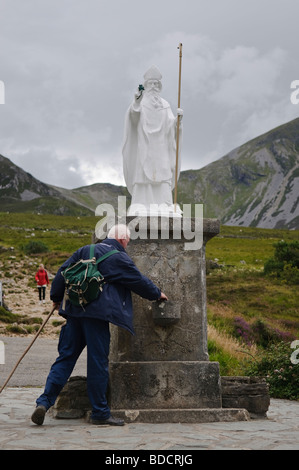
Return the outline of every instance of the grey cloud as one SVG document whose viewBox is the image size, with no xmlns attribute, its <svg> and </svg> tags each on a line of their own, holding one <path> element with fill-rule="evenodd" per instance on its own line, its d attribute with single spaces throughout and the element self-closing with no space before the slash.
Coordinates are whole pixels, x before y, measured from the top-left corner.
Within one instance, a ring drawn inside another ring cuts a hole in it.
<svg viewBox="0 0 299 470">
<path fill-rule="evenodd" d="M 238 0 L 188 0 L 187 5 L 177 0 L 167 0 L 145 3 L 135 0 L 124 1 L 80 0 L 44 0 L 40 2 L 32 0 L 1 0 L 1 22 L 0 79 L 5 82 L 6 104 L 0 106 L 0 152 L 44 182 L 67 187 L 74 187 L 99 181 L 107 181 L 118 184 L 123 181 L 121 148 L 125 112 L 146 69 L 155 62 L 163 74 L 163 95 L 171 104 L 174 112 L 177 104 L 178 68 L 178 43 L 183 41 L 182 106 L 184 110 L 183 169 L 199 168 L 220 157 L 233 148 L 258 135 L 297 116 L 299 111 L 290 101 L 290 82 L 298 78 L 296 40 L 295 34 L 299 5 L 291 0 L 269 0 L 245 2 Z"/>
</svg>

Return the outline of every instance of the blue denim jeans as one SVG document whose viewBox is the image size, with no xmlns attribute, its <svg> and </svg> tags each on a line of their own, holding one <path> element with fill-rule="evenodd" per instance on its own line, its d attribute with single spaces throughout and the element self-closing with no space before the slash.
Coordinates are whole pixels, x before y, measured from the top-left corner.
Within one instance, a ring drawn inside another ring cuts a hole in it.
<svg viewBox="0 0 299 470">
<path fill-rule="evenodd" d="M 52 366 L 47 379 L 44 392 L 36 401 L 37 405 L 43 405 L 48 409 L 53 406 L 57 397 L 69 378 L 76 363 L 83 349 L 87 346 L 87 384 L 88 394 L 92 407 L 92 413 L 91 417 L 94 419 L 107 419 L 110 415 L 110 410 L 107 403 L 106 395 L 109 377 L 109 364 L 108 360 L 109 352 L 110 338 L 109 323 L 101 320 L 89 318 L 75 318 L 69 316 L 66 324 L 62 327 L 59 340 L 58 347 L 59 356 Z"/>
</svg>

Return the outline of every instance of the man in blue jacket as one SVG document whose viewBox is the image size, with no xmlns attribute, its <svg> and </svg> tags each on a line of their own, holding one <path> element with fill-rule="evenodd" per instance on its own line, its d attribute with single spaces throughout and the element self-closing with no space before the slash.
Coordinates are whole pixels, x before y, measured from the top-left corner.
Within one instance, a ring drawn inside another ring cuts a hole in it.
<svg viewBox="0 0 299 470">
<path fill-rule="evenodd" d="M 112 255 L 100 263 L 100 270 L 106 280 L 102 292 L 97 299 L 84 306 L 84 311 L 81 306 L 75 306 L 68 301 L 62 302 L 65 289 L 64 279 L 61 273 L 67 266 L 81 259 L 89 259 L 89 245 L 79 248 L 59 269 L 52 283 L 50 298 L 59 312 L 67 321 L 61 330 L 58 347 L 59 356 L 52 366 L 46 382 L 44 393 L 36 401 L 37 406 L 31 418 L 34 423 L 39 425 L 43 424 L 46 411 L 55 404 L 56 399 L 70 376 L 75 365 L 83 349 L 87 346 L 87 385 L 89 398 L 92 406 L 91 423 L 102 425 L 123 425 L 125 421 L 111 416 L 106 397 L 109 376 L 108 361 L 110 339 L 109 322 L 121 327 L 134 334 L 131 291 L 149 300 L 167 300 L 167 296 L 149 279 L 140 272 L 125 251 L 130 239 L 129 229 L 124 225 L 116 225 L 109 231 L 107 239 L 95 246 L 95 255 L 97 259 L 109 251 L 117 249 L 118 253 Z"/>
</svg>

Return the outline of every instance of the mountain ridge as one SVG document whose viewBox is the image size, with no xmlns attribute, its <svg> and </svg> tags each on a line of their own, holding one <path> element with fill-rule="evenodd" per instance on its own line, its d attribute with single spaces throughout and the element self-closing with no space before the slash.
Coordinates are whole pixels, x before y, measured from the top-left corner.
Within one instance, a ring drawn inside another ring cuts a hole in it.
<svg viewBox="0 0 299 470">
<path fill-rule="evenodd" d="M 264 228 L 280 228 L 299 229 L 299 117 L 266 133 L 236 148 L 218 160 L 199 170 L 190 170 L 182 172 L 179 183 L 179 200 L 187 202 L 204 202 L 204 212 L 206 216 L 219 218 L 224 225 L 253 226 Z"/>
<path fill-rule="evenodd" d="M 278 228 L 299 229 L 299 118 L 272 129 L 236 148 L 219 159 L 198 170 L 186 170 L 181 172 L 178 184 L 178 203 L 182 205 L 188 203 L 202 203 L 204 207 L 204 217 L 214 217 L 220 219 L 221 223 L 226 225 L 253 226 L 264 228 Z M 0 155 L 0 195 L 1 211 L 50 213 L 60 215 L 93 215 L 98 204 L 107 203 L 117 207 L 117 196 L 126 196 L 129 202 L 130 196 L 126 187 L 105 183 L 97 183 L 72 189 L 66 189 L 43 183 L 11 162 L 8 158 Z"/>
</svg>

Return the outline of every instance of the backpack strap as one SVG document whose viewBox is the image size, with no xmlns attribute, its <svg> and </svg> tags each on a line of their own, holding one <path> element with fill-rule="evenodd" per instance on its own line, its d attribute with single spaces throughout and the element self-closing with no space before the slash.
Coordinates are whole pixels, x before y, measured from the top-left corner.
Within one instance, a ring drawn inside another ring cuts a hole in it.
<svg viewBox="0 0 299 470">
<path fill-rule="evenodd" d="M 91 244 L 90 247 L 90 258 L 91 260 L 94 256 L 94 254 L 95 244 Z"/>
<path fill-rule="evenodd" d="M 112 255 L 113 254 L 118 253 L 120 252 L 116 249 L 115 249 L 108 252 L 102 256 L 97 260 L 95 264 L 98 264 L 108 257 Z M 94 256 L 95 244 L 91 244 L 90 247 L 90 259 L 94 258 Z"/>
<path fill-rule="evenodd" d="M 101 257 L 96 261 L 96 264 L 98 264 L 103 261 L 103 260 L 116 253 L 119 253 L 119 251 L 115 249 L 113 250 L 112 250 L 108 252 Z"/>
</svg>

